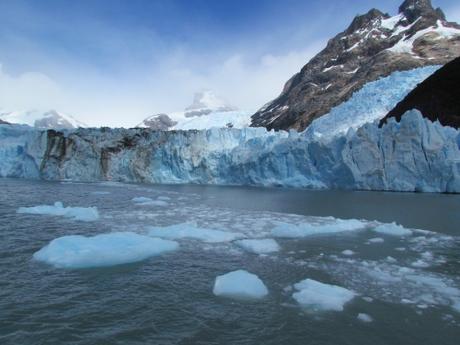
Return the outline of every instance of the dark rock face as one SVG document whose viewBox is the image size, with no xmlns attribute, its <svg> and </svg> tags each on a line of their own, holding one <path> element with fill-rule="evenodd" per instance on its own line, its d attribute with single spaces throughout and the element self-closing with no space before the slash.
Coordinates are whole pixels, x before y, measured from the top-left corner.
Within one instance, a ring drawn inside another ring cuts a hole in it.
<svg viewBox="0 0 460 345">
<path fill-rule="evenodd" d="M 252 126 L 261 126 L 271 129 L 291 129 L 304 130 L 315 119 L 326 114 L 334 107 L 349 99 L 354 91 L 358 90 L 366 83 L 388 75 L 397 70 L 407 70 L 428 65 L 444 64 L 460 55 L 460 28 L 458 24 L 446 22 L 442 10 L 432 8 L 430 0 L 407 0 L 400 6 L 400 12 L 397 16 L 391 17 L 374 8 L 366 14 L 356 17 L 348 28 L 329 41 L 326 47 L 286 83 L 280 96 L 266 105 L 252 116 Z"/>
<path fill-rule="evenodd" d="M 156 130 L 167 130 L 177 124 L 177 122 L 172 120 L 167 114 L 159 114 L 150 117 L 143 121 L 143 125 L 144 125 L 149 128 Z"/>
<path fill-rule="evenodd" d="M 3 124 L 11 124 L 7 122 L 0 119 L 0 125 Z"/>
<path fill-rule="evenodd" d="M 416 87 L 412 92 L 391 111 L 386 116 L 380 123 L 381 127 L 390 117 L 395 117 L 398 122 L 406 111 L 413 109 L 419 110 L 424 116 L 432 121 L 438 120 L 442 125 L 456 128 L 460 128 L 460 57 L 448 63 L 442 68 Z"/>
</svg>

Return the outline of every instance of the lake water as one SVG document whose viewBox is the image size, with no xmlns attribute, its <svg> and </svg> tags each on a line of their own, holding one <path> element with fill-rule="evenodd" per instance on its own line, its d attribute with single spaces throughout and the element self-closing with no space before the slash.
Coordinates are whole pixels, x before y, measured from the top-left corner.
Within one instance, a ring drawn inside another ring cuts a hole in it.
<svg viewBox="0 0 460 345">
<path fill-rule="evenodd" d="M 86 184 L 0 179 L 0 344 L 331 344 L 458 344 L 460 335 L 460 196 L 450 195 L 291 190 L 283 189 L 195 186 L 153 186 L 133 184 L 101 183 Z M 405 237 L 378 234 L 370 227 L 360 231 L 277 240 L 281 247 L 279 252 L 262 256 L 246 252 L 232 242 L 216 243 L 179 239 L 180 250 L 135 263 L 103 268 L 60 269 L 32 259 L 33 254 L 55 238 L 75 234 L 88 236 L 119 231 L 129 231 L 144 234 L 147 226 L 164 226 L 185 222 L 194 222 L 201 227 L 242 233 L 249 238 L 270 237 L 271 229 L 280 222 L 294 224 L 334 222 L 331 218 L 352 218 L 383 222 L 398 222 L 407 228 L 429 230 L 429 233 L 416 231 Z M 292 285 L 307 278 L 344 287 L 358 294 L 340 311 L 318 311 L 300 306 L 292 296 Z M 244 301 L 215 296 L 212 292 L 215 276 L 242 268 L 258 275 L 268 287 L 269 296 L 257 301 Z M 58 200 L 70 206 L 97 207 L 101 218 L 93 222 L 83 222 L 57 216 L 20 214 L 15 211 L 21 206 L 53 205 Z M 164 205 L 138 205 L 131 200 L 136 197 L 162 198 Z M 373 322 L 364 322 L 356 317 L 361 313 L 369 315 Z M 343 250 L 353 250 L 354 256 L 343 255 Z M 368 242 L 374 238 L 382 238 L 383 242 Z"/>
</svg>

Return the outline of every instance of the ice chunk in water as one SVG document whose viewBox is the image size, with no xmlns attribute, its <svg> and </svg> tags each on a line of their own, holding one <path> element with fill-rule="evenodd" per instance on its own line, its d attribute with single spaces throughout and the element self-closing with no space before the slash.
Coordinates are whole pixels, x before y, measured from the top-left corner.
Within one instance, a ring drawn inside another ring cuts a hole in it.
<svg viewBox="0 0 460 345">
<path fill-rule="evenodd" d="M 183 223 L 164 227 L 149 227 L 149 235 L 151 236 L 172 239 L 194 239 L 209 243 L 228 242 L 244 237 L 241 233 L 230 232 L 218 230 L 208 229 L 198 227 L 194 224 L 190 223 Z"/>
<path fill-rule="evenodd" d="M 133 200 L 132 201 L 136 203 L 142 203 L 149 202 L 153 201 L 153 199 L 146 197 L 135 197 L 131 199 Z"/>
<path fill-rule="evenodd" d="M 379 237 L 375 237 L 377 238 L 372 238 L 367 241 L 366 243 L 369 244 L 384 243 L 384 239 Z"/>
<path fill-rule="evenodd" d="M 382 224 L 374 228 L 374 231 L 378 233 L 394 236 L 408 236 L 412 234 L 412 231 L 401 226 L 393 222 L 394 223 L 388 224 Z"/>
<path fill-rule="evenodd" d="M 345 288 L 338 286 L 326 284 L 310 279 L 306 279 L 294 285 L 295 289 L 299 292 L 295 292 L 292 296 L 298 303 L 304 307 L 310 308 L 316 311 L 342 311 L 345 304 L 350 301 L 356 296 L 355 292 L 349 290 Z"/>
<path fill-rule="evenodd" d="M 233 298 L 254 299 L 260 299 L 264 297 L 268 294 L 268 289 L 262 281 L 257 275 L 248 272 L 244 270 L 238 270 L 223 275 L 217 276 L 214 284 L 213 293 L 217 296 L 221 296 Z"/>
<path fill-rule="evenodd" d="M 357 317 L 357 319 L 363 322 L 372 322 L 373 320 L 373 319 L 370 315 L 363 313 L 359 313 Z"/>
<path fill-rule="evenodd" d="M 59 268 L 82 268 L 111 266 L 141 261 L 153 256 L 159 255 L 163 253 L 175 250 L 179 247 L 178 243 L 172 241 L 159 239 L 128 232 L 119 232 L 115 233 L 102 234 L 91 237 L 76 235 L 61 237 L 53 240 L 47 245 L 33 255 L 34 259 L 44 262 Z"/>
<path fill-rule="evenodd" d="M 64 207 L 62 202 L 55 202 L 55 205 L 41 205 L 33 207 L 20 207 L 17 211 L 17 213 L 48 215 L 61 216 L 77 220 L 84 221 L 96 221 L 99 217 L 98 211 L 96 207 Z"/>
<path fill-rule="evenodd" d="M 146 197 L 136 197 L 131 200 L 134 202 L 138 205 L 145 206 L 167 206 L 170 204 L 169 203 L 159 198 L 156 200 Z"/>
<path fill-rule="evenodd" d="M 274 237 L 289 238 L 300 238 L 314 235 L 329 234 L 343 232 L 360 230 L 366 227 L 368 223 L 354 219 L 346 220 L 338 219 L 334 219 L 334 223 L 317 224 L 305 223 L 297 225 L 279 222 L 277 226 L 272 230 L 272 234 Z"/>
<path fill-rule="evenodd" d="M 239 246 L 245 250 L 257 254 L 265 254 L 279 251 L 280 247 L 276 241 L 272 239 L 245 239 L 234 242 Z"/>
<path fill-rule="evenodd" d="M 347 250 L 349 249 L 342 251 L 342 254 L 347 256 L 351 256 L 355 254 L 355 252 L 351 250 Z"/>
</svg>

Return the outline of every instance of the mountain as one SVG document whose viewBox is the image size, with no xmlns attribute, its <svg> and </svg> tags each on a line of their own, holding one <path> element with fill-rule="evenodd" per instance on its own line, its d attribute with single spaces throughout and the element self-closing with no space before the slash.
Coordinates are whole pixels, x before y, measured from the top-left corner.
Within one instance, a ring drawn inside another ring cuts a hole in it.
<svg viewBox="0 0 460 345">
<path fill-rule="evenodd" d="M 168 130 L 173 127 L 178 123 L 177 121 L 173 121 L 167 114 L 157 114 L 146 118 L 142 123 L 136 126 L 137 127 L 145 127 L 150 128 L 154 130 Z"/>
<path fill-rule="evenodd" d="M 216 96 L 212 91 L 205 91 L 199 92 L 194 95 L 194 99 L 192 105 L 191 105 L 185 109 L 185 117 L 189 118 L 190 117 L 207 115 L 213 112 L 226 112 L 239 110 L 237 108 L 227 103 L 221 99 Z"/>
<path fill-rule="evenodd" d="M 448 63 L 420 84 L 412 91 L 393 109 L 387 114 L 380 124 L 386 123 L 388 119 L 394 117 L 399 122 L 403 114 L 412 109 L 417 109 L 426 117 L 432 121 L 438 120 L 442 125 L 456 128 L 460 128 L 460 57 Z"/>
<path fill-rule="evenodd" d="M 146 127 L 157 130 L 164 130 L 181 129 L 185 130 L 192 129 L 205 129 L 215 127 L 221 128 L 226 127 L 233 127 L 240 128 L 249 126 L 251 113 L 247 111 L 241 111 L 218 97 L 211 90 L 208 90 L 195 93 L 192 104 L 184 109 L 184 111 L 167 114 L 162 113 L 149 116 L 135 127 Z"/>
<path fill-rule="evenodd" d="M 325 49 L 308 62 L 303 68 L 286 83 L 280 96 L 266 105 L 253 115 L 251 126 L 261 126 L 271 129 L 292 129 L 303 130 L 315 120 L 327 113 L 334 107 L 348 100 L 354 92 L 360 89 L 367 83 L 389 75 L 396 71 L 403 71 L 430 65 L 442 65 L 460 55 L 460 25 L 447 22 L 444 14 L 441 9 L 433 9 L 430 0 L 406 0 L 400 7 L 397 15 L 391 17 L 376 9 L 370 10 L 367 14 L 356 17 L 348 28 L 329 41 Z"/>
<path fill-rule="evenodd" d="M 55 110 L 42 111 L 36 110 L 31 110 L 29 111 L 0 111 L 0 119 L 9 123 L 24 124 L 37 128 L 44 129 L 69 129 L 81 127 L 88 127 L 87 125 L 77 120 L 70 115 L 59 112 Z"/>
<path fill-rule="evenodd" d="M 3 124 L 9 124 L 9 123 L 0 119 L 0 125 Z"/>
</svg>

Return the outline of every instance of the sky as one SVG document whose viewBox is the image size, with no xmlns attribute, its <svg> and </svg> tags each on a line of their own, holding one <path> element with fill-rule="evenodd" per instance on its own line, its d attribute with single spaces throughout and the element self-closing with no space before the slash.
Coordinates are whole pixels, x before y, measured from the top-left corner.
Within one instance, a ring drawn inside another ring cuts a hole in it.
<svg viewBox="0 0 460 345">
<path fill-rule="evenodd" d="M 241 109 L 254 111 L 280 94 L 285 82 L 326 45 L 328 39 L 345 29 L 356 15 L 365 13 L 373 6 L 394 16 L 403 0 L 329 0 L 66 0 L 0 0 L 0 110 L 54 109 L 71 114 L 91 126 L 134 126 L 148 116 L 158 113 L 181 111 L 192 102 L 194 92 L 209 89 Z M 460 22 L 460 3 L 456 0 L 433 0 L 433 5 L 444 10 L 448 20 Z"/>
</svg>

